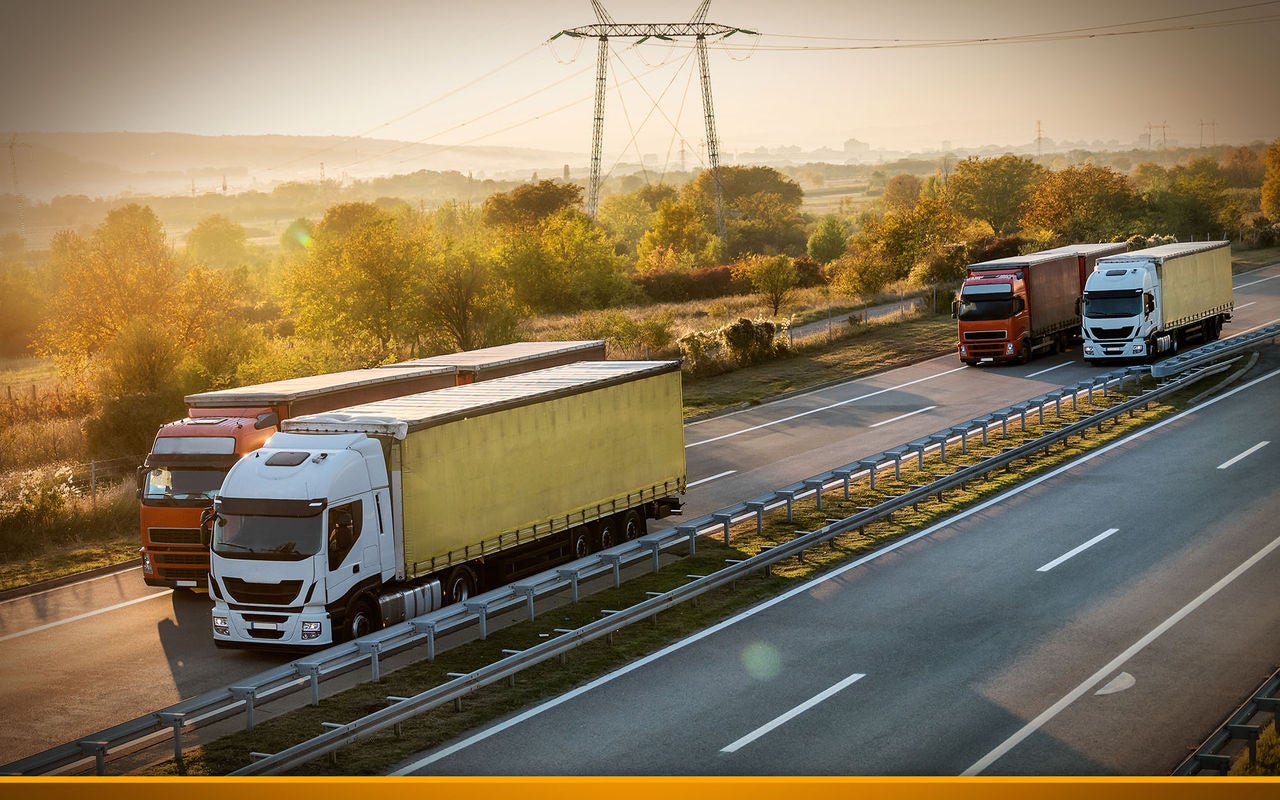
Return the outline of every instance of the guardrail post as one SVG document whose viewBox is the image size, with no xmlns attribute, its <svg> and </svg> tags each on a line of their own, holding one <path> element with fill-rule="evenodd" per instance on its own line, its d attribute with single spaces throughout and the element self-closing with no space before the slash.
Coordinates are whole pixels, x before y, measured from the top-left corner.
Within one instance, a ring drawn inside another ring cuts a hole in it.
<svg viewBox="0 0 1280 800">
<path fill-rule="evenodd" d="M 436 643 L 435 639 L 436 631 L 436 624 L 434 621 L 410 620 L 411 629 L 416 633 L 420 633 L 425 634 L 427 646 L 427 659 L 434 662 L 436 653 Z"/>
<path fill-rule="evenodd" d="M 1251 766 L 1256 766 L 1257 760 L 1257 741 L 1261 731 L 1261 727 L 1257 725 L 1237 724 L 1228 724 L 1226 727 L 1227 733 L 1233 738 L 1242 738 L 1247 741 Z"/>
<path fill-rule="evenodd" d="M 487 639 L 487 601 L 466 601 L 462 604 L 467 612 L 476 614 L 478 618 L 479 631 L 481 640 Z"/>
<path fill-rule="evenodd" d="M 680 526 L 675 526 L 674 530 L 678 534 L 686 537 L 689 545 L 689 555 L 694 555 L 696 552 L 697 527 L 693 525 L 682 525 Z"/>
<path fill-rule="evenodd" d="M 946 464 L 946 447 L 947 441 L 951 433 L 950 432 L 941 432 L 933 434 L 929 437 L 930 442 L 939 444 L 939 451 L 941 462 Z"/>
<path fill-rule="evenodd" d="M 526 603 L 529 621 L 534 621 L 535 617 L 535 586 L 531 584 L 512 584 L 511 588 L 515 591 L 524 593 L 526 598 Z"/>
<path fill-rule="evenodd" d="M 868 473 L 870 487 L 871 491 L 875 489 L 876 474 L 878 469 L 879 461 L 875 459 L 866 459 L 857 462 L 858 466 L 866 469 Z"/>
<path fill-rule="evenodd" d="M 761 536 L 763 532 L 763 516 L 767 503 L 760 501 L 748 501 L 743 505 L 755 514 L 756 524 L 756 530 L 757 536 Z"/>
<path fill-rule="evenodd" d="M 961 454 L 967 454 L 967 442 L 968 428 L 963 426 L 957 426 L 949 429 L 949 433 L 953 435 L 959 435 L 961 439 Z"/>
<path fill-rule="evenodd" d="M 556 572 L 559 578 L 569 580 L 571 592 L 571 601 L 576 604 L 579 600 L 579 572 L 575 569 L 558 569 Z"/>
<path fill-rule="evenodd" d="M 789 490 L 778 490 L 775 495 L 784 498 L 786 506 L 786 521 L 789 523 L 793 521 L 793 503 L 796 492 Z"/>
<path fill-rule="evenodd" d="M 813 489 L 817 511 L 822 511 L 822 494 L 825 481 L 818 479 L 811 479 L 803 481 L 803 485 L 808 489 Z"/>
<path fill-rule="evenodd" d="M 173 731 L 174 753 L 175 762 L 179 775 L 185 775 L 185 767 L 183 759 L 183 751 L 181 739 L 181 731 L 186 716 L 185 712 L 161 712 L 157 715 L 163 723 L 171 727 Z"/>
<path fill-rule="evenodd" d="M 401 696 L 387 696 L 386 699 L 392 705 L 407 701 L 409 698 Z M 395 722 L 393 725 L 393 730 L 394 734 L 397 739 L 402 738 L 402 722 Z"/>
<path fill-rule="evenodd" d="M 251 686 L 232 686 L 227 688 L 234 699 L 245 702 L 246 714 L 246 725 L 245 730 L 252 730 L 254 726 L 254 707 L 257 687 Z M 317 668 L 313 693 L 316 699 L 313 704 L 318 705 L 318 666 Z"/>
<path fill-rule="evenodd" d="M 312 700 L 311 705 L 315 706 L 319 705 L 320 699 L 319 685 L 320 681 L 320 664 L 317 662 L 301 661 L 295 663 L 295 668 L 300 672 L 305 670 L 310 681 L 312 694 Z"/>
<path fill-rule="evenodd" d="M 615 553 L 600 553 L 599 557 L 611 565 L 613 572 L 615 588 L 620 588 L 621 584 L 620 570 L 620 566 L 622 559 L 622 555 Z"/>
<path fill-rule="evenodd" d="M 92 755 L 95 759 L 95 771 L 96 775 L 101 776 L 105 775 L 105 759 L 109 742 L 105 741 L 91 740 L 82 740 L 77 743 L 80 747 L 81 751 L 87 756 Z"/>
<path fill-rule="evenodd" d="M 730 530 L 732 522 L 732 514 L 720 512 L 712 515 L 713 519 L 723 527 L 723 536 L 726 547 L 730 542 Z"/>
<path fill-rule="evenodd" d="M 358 641 L 357 646 L 360 652 L 369 654 L 371 659 L 372 682 L 376 683 L 380 682 L 380 654 L 381 642 L 377 641 Z"/>
</svg>

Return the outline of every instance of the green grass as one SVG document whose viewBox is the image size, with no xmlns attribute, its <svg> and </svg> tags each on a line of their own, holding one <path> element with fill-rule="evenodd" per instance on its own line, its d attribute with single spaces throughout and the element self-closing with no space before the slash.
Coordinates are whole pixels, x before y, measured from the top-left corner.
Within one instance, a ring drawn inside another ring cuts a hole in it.
<svg viewBox="0 0 1280 800">
<path fill-rule="evenodd" d="M 1251 250 L 1233 250 L 1233 272 L 1240 272 L 1280 262 L 1280 247 Z"/>
<path fill-rule="evenodd" d="M 895 513 L 892 518 L 836 537 L 829 547 L 818 547 L 776 565 L 766 574 L 752 577 L 660 614 L 655 624 L 637 623 L 619 631 L 611 641 L 599 640 L 574 649 L 564 665 L 552 660 L 518 674 L 514 687 L 504 683 L 483 688 L 465 696 L 461 713 L 448 706 L 420 714 L 402 726 L 401 736 L 385 731 L 341 752 L 336 764 L 318 760 L 297 771 L 299 775 L 377 775 L 411 755 L 440 745 L 471 729 L 561 693 L 675 641 L 866 552 L 874 550 L 1153 421 L 1175 412 L 1177 404 L 1153 403 L 1090 434 L 1033 455 L 1023 462 L 944 496 Z M 277 752 L 322 732 L 324 722 L 350 722 L 386 706 L 387 695 L 412 696 L 448 681 L 448 673 L 467 673 L 502 658 L 504 649 L 521 650 L 543 641 L 552 628 L 574 629 L 600 618 L 604 609 L 624 608 L 644 600 L 650 592 L 665 592 L 687 581 L 688 574 L 710 574 L 730 558 L 739 559 L 791 538 L 795 530 L 820 528 L 827 517 L 851 514 L 855 505 L 874 505 L 878 497 L 926 478 L 906 466 L 900 480 L 891 480 L 892 472 L 881 472 L 875 492 L 857 482 L 847 501 L 839 488 L 825 494 L 821 513 L 811 501 L 797 503 L 793 521 L 787 522 L 783 511 L 770 512 L 759 536 L 753 522 L 733 528 L 730 547 L 710 537 L 699 541 L 697 553 L 623 585 L 543 612 L 537 620 L 515 624 L 443 653 L 434 662 L 418 661 L 384 677 L 380 684 L 363 684 L 323 700 L 320 705 L 282 714 L 253 728 L 209 743 L 184 756 L 187 774 L 222 775 L 248 764 L 249 752 Z M 944 464 L 936 452 L 925 457 L 924 471 L 933 474 L 949 472 L 1032 438 L 1039 432 L 1038 417 L 1030 414 L 1026 431 L 1016 422 L 1009 425 L 1006 439 L 993 427 L 986 447 L 971 439 L 965 456 L 953 445 Z M 1047 411 L 1046 425 L 1070 421 L 1123 400 L 1121 395 L 1096 393 L 1094 407 L 1081 402 L 1078 412 L 1065 403 L 1061 419 Z M 175 764 L 169 761 L 149 774 L 175 774 Z"/>
</svg>

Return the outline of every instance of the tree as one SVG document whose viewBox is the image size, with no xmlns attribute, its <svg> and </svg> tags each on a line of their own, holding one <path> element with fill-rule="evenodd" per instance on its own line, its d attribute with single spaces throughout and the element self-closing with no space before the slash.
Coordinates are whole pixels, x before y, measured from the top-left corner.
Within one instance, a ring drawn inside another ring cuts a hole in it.
<svg viewBox="0 0 1280 800">
<path fill-rule="evenodd" d="M 1280 220 L 1280 139 L 1269 146 L 1265 154 L 1266 172 L 1261 191 L 1261 205 L 1262 213 L 1271 220 Z"/>
<path fill-rule="evenodd" d="M 650 229 L 645 232 L 638 247 L 639 267 L 643 273 L 654 251 L 666 251 L 672 255 L 663 258 L 690 261 L 693 266 L 709 266 L 716 261 L 718 243 L 708 229 L 702 212 L 694 203 L 683 199 L 665 199 L 660 202 L 654 215 Z"/>
<path fill-rule="evenodd" d="M 536 224 L 566 209 L 574 209 L 581 205 L 583 188 L 576 184 L 560 183 L 553 180 L 543 180 L 535 183 L 523 184 L 505 193 L 495 193 L 486 199 L 483 206 L 483 217 L 486 224 L 503 226 Z"/>
<path fill-rule="evenodd" d="M 463 351 L 515 341 L 515 329 L 520 317 L 513 290 L 499 275 L 483 252 L 484 246 L 474 239 L 447 241 L 440 256 L 428 259 L 424 285 L 424 310 L 433 328 L 440 333 L 448 350 Z"/>
<path fill-rule="evenodd" d="M 176 378 L 182 351 L 160 320 L 137 315 L 127 321 L 116 337 L 102 349 L 100 362 L 93 374 L 93 387 L 96 400 L 94 413 L 84 424 L 90 451 L 97 457 L 145 452 L 158 427 L 182 414 L 185 389 Z"/>
<path fill-rule="evenodd" d="M 1228 201 L 1225 182 L 1216 161 L 1210 158 L 1200 158 L 1185 166 L 1176 166 L 1166 172 L 1162 180 L 1153 173 L 1142 198 L 1146 206 L 1145 221 L 1148 230 L 1171 234 L 1183 240 L 1198 236 L 1202 238 L 1213 228 L 1237 227 L 1239 219 L 1232 219 L 1234 208 Z"/>
<path fill-rule="evenodd" d="M 291 267 L 287 280 L 287 295 L 303 334 L 347 346 L 360 361 L 375 363 L 403 355 L 415 356 L 427 338 L 423 312 L 425 274 L 426 242 L 411 233 L 408 218 L 393 216 L 368 203 L 349 203 L 330 208 L 315 229 L 315 243 L 306 256 Z"/>
<path fill-rule="evenodd" d="M 215 214 L 201 220 L 188 234 L 186 241 L 186 251 L 195 263 L 219 269 L 227 269 L 245 264 L 248 260 L 247 235 L 243 227 L 221 214 Z"/>
<path fill-rule="evenodd" d="M 755 291 L 763 296 L 772 309 L 772 316 L 777 317 L 782 304 L 787 300 L 799 283 L 799 278 L 793 258 L 784 255 L 772 256 L 753 255 L 741 260 L 733 265 L 732 270 L 735 278 L 748 280 Z"/>
<path fill-rule="evenodd" d="M 565 313 L 610 306 L 631 297 L 633 290 L 623 275 L 623 264 L 604 231 L 581 213 L 570 209 L 565 209 L 535 226 L 517 228 L 504 233 L 496 257 L 501 273 L 514 289 L 517 302 L 539 313 Z"/>
<path fill-rule="evenodd" d="M 60 286 L 50 301 L 48 317 L 39 329 L 36 351 L 42 356 L 52 357 L 67 375 L 82 375 L 90 358 L 111 342 L 135 316 L 162 316 L 173 307 L 171 294 L 179 279 L 176 263 L 158 218 L 151 209 L 134 203 L 112 211 L 87 240 L 71 234 L 57 238 L 54 258 L 63 274 Z"/>
<path fill-rule="evenodd" d="M 849 233 L 846 224 L 835 215 L 827 215 L 820 220 L 816 229 L 807 242 L 807 253 L 813 260 L 821 264 L 827 264 L 839 258 L 846 251 Z"/>
<path fill-rule="evenodd" d="M 608 233 L 615 245 L 615 249 L 618 254 L 633 257 L 637 255 L 639 245 L 655 214 L 655 209 L 636 191 L 635 193 L 612 195 L 601 200 L 597 213 L 597 221 Z"/>
<path fill-rule="evenodd" d="M 1091 165 L 1082 165 L 1048 173 L 1034 191 L 1021 218 L 1023 227 L 1040 228 L 1049 232 L 1054 241 L 1061 243 L 1102 242 L 1125 237 L 1132 231 L 1137 219 L 1137 197 L 1125 176 L 1108 168 Z"/>
<path fill-rule="evenodd" d="M 1228 187 L 1241 189 L 1259 187 L 1265 179 L 1266 166 L 1263 158 L 1251 147 L 1241 146 L 1227 149 L 1224 155 L 1221 168 L 1222 176 Z"/>
<path fill-rule="evenodd" d="M 1044 177 L 1044 168 L 1027 158 L 1005 154 L 997 158 L 987 159 L 971 157 L 958 163 L 947 184 L 947 191 L 956 209 L 964 215 L 987 222 L 995 233 L 1008 235 L 1017 229 L 1020 211 L 1028 202 L 1037 186 Z"/>
<path fill-rule="evenodd" d="M 0 256 L 0 295 L 5 305 L 5 312 L 0 315 L 0 356 L 12 357 L 26 355 L 40 320 L 40 310 L 43 306 L 34 275 L 19 256 L 7 254 Z"/>
<path fill-rule="evenodd" d="M 287 254 L 300 252 L 311 246 L 315 225 L 309 220 L 305 218 L 299 218 L 292 221 L 280 237 L 280 249 Z"/>
<path fill-rule="evenodd" d="M 914 175 L 906 174 L 899 174 L 892 177 L 887 181 L 882 195 L 887 209 L 898 211 L 911 211 L 920 198 L 922 185 L 921 179 Z"/>
<path fill-rule="evenodd" d="M 730 258 L 749 253 L 787 253 L 793 255 L 803 255 L 806 240 L 800 208 L 803 201 L 803 191 L 797 183 L 771 167 L 722 166 L 719 170 L 726 215 L 726 255 Z M 704 171 L 693 181 L 683 187 L 680 196 L 682 200 L 693 205 L 700 211 L 701 224 L 709 236 L 714 229 L 714 181 L 709 171 Z"/>
</svg>

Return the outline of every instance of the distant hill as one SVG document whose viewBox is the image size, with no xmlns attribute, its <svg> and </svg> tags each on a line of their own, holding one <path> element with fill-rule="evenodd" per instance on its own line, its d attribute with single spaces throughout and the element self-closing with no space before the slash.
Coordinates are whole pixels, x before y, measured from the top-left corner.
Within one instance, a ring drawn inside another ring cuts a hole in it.
<svg viewBox="0 0 1280 800">
<path fill-rule="evenodd" d="M 422 171 L 456 171 L 476 177 L 527 179 L 536 170 L 544 177 L 559 177 L 567 163 L 577 172 L 584 171 L 588 158 L 585 154 L 516 148 L 427 145 L 381 139 L 268 135 L 256 136 L 205 136 L 171 133 L 61 133 L 22 132 L 4 137 L 20 144 L 14 151 L 19 191 L 30 200 L 46 202 L 59 195 L 110 197 L 130 194 L 157 195 L 223 191 L 265 190 L 286 181 L 315 181 L 321 178 L 352 180 Z M 3 170 L 0 194 L 13 192 L 12 170 Z"/>
</svg>

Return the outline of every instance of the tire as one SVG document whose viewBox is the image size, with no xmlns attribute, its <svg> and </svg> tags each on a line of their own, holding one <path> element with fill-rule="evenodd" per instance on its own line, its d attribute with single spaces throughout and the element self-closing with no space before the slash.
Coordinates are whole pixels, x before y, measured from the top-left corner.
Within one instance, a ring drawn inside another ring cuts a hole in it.
<svg viewBox="0 0 1280 800">
<path fill-rule="evenodd" d="M 1032 359 L 1032 351 L 1029 341 L 1024 340 L 1019 352 L 1018 361 L 1019 364 L 1028 364 Z"/>
<path fill-rule="evenodd" d="M 617 517 L 606 517 L 599 522 L 596 534 L 596 538 L 597 550 L 604 550 L 616 545 L 619 541 L 619 531 Z"/>
<path fill-rule="evenodd" d="M 572 558 L 576 560 L 584 558 L 591 553 L 591 544 L 588 531 L 582 527 L 570 530 L 570 553 Z"/>
<path fill-rule="evenodd" d="M 382 626 L 377 613 L 372 604 L 367 598 L 359 598 L 349 606 L 342 630 L 341 641 L 348 641 L 356 639 L 368 634 Z"/>
<path fill-rule="evenodd" d="M 474 572 L 467 566 L 461 565 L 454 568 L 449 574 L 444 587 L 445 603 L 457 603 L 467 600 L 476 593 L 478 582 Z"/>
<path fill-rule="evenodd" d="M 646 520 L 637 510 L 633 509 L 625 513 L 622 528 L 624 540 L 631 541 L 643 536 L 647 531 Z"/>
</svg>

